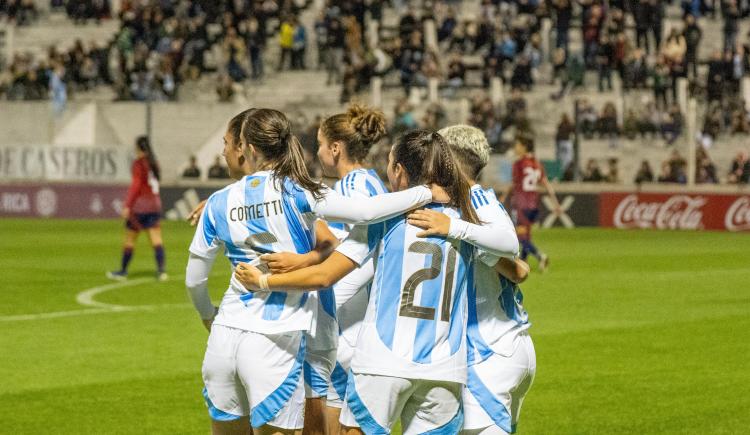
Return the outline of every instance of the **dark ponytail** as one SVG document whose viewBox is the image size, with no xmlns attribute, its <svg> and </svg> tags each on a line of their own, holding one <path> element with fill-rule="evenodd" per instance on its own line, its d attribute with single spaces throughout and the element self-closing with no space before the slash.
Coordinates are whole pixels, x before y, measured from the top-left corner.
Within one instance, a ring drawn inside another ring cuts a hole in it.
<svg viewBox="0 0 750 435">
<path fill-rule="evenodd" d="M 481 223 L 471 203 L 470 196 L 471 187 L 465 175 L 462 171 L 451 149 L 443 137 L 439 133 L 423 130 L 417 130 L 406 134 L 400 138 L 393 148 L 394 164 L 399 163 L 403 166 L 409 178 L 410 185 L 435 184 L 445 189 L 451 198 L 451 205 L 459 209 L 462 215 L 462 219 L 475 224 Z"/>
<path fill-rule="evenodd" d="M 149 138 L 146 136 L 139 136 L 136 140 L 136 145 L 139 150 L 145 154 L 150 168 L 154 175 L 157 180 L 160 180 L 160 169 L 157 161 L 153 151 L 150 144 Z"/>
<path fill-rule="evenodd" d="M 308 172 L 305 162 L 302 147 L 298 139 L 291 131 L 290 123 L 284 114 L 276 110 L 270 109 L 251 109 L 242 123 L 241 136 L 243 146 L 250 145 L 254 146 L 272 166 L 275 181 L 279 183 L 282 191 L 285 192 L 284 180 L 288 178 L 312 194 L 317 200 L 323 196 L 323 185 L 312 179 Z"/>
</svg>

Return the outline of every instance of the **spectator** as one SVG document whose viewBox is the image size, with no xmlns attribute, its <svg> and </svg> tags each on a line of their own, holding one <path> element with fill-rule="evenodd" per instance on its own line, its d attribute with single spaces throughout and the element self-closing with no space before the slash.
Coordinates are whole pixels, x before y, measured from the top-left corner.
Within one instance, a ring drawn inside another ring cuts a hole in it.
<svg viewBox="0 0 750 435">
<path fill-rule="evenodd" d="M 667 89 L 669 86 L 669 77 L 670 69 L 661 57 L 655 67 L 652 73 L 653 87 L 653 93 L 657 108 L 666 109 L 667 105 Z"/>
<path fill-rule="evenodd" d="M 257 18 L 252 17 L 248 20 L 247 31 L 245 35 L 245 39 L 251 64 L 252 73 L 251 74 L 252 79 L 259 80 L 263 78 L 264 72 L 263 58 L 262 54 L 265 47 L 265 33 L 260 27 Z"/>
<path fill-rule="evenodd" d="M 216 90 L 220 102 L 231 102 L 233 98 L 235 93 L 232 81 L 230 77 L 226 74 L 222 74 L 219 79 Z"/>
<path fill-rule="evenodd" d="M 305 70 L 305 56 L 307 41 L 305 28 L 295 16 L 292 21 L 294 26 L 293 33 L 292 53 L 291 57 L 292 69 L 301 70 Z"/>
<path fill-rule="evenodd" d="M 568 50 L 570 22 L 572 18 L 573 12 L 571 0 L 552 0 L 552 7 L 555 13 L 555 27 L 556 33 L 555 48 L 562 48 L 567 55 Z"/>
<path fill-rule="evenodd" d="M 620 128 L 619 129 L 618 121 L 617 110 L 613 102 L 610 101 L 605 104 L 597 121 L 597 127 L 600 137 L 614 138 L 618 136 Z"/>
<path fill-rule="evenodd" d="M 228 169 L 221 164 L 221 156 L 216 156 L 214 164 L 209 168 L 208 175 L 208 179 L 228 179 L 229 177 Z"/>
<path fill-rule="evenodd" d="M 575 131 L 575 127 L 567 113 L 564 113 L 558 125 L 555 138 L 556 142 L 556 158 L 562 168 L 566 168 L 573 160 L 573 144 L 571 138 Z"/>
<path fill-rule="evenodd" d="M 685 18 L 685 24 L 683 34 L 686 44 L 685 58 L 686 64 L 686 71 L 694 80 L 697 76 L 697 64 L 698 60 L 697 55 L 698 51 L 698 47 L 702 38 L 702 31 L 696 21 L 695 16 L 691 15 L 687 15 Z"/>
<path fill-rule="evenodd" d="M 728 182 L 732 184 L 748 184 L 750 181 L 750 161 L 746 152 L 742 151 L 737 154 L 736 158 L 732 161 L 732 165 L 728 177 Z"/>
<path fill-rule="evenodd" d="M 715 166 L 708 155 L 704 148 L 698 147 L 696 154 L 696 175 L 695 182 L 699 184 L 714 184 L 718 183 L 718 179 Z"/>
<path fill-rule="evenodd" d="M 583 175 L 583 182 L 603 182 L 604 178 L 595 159 L 589 159 L 586 165 Z"/>
<path fill-rule="evenodd" d="M 736 45 L 740 13 L 739 7 L 736 0 L 724 0 L 722 3 L 722 14 L 724 22 L 723 27 L 723 31 L 724 43 L 723 48 L 724 52 L 733 51 Z"/>
<path fill-rule="evenodd" d="M 286 60 L 287 58 L 291 58 L 294 41 L 294 17 L 286 17 L 282 22 L 280 26 L 279 35 L 280 57 L 279 64 L 277 70 L 281 71 L 285 68 Z"/>
<path fill-rule="evenodd" d="M 647 160 L 643 160 L 634 180 L 635 184 L 641 184 L 645 182 L 649 183 L 654 181 L 654 175 L 650 165 Z"/>
<path fill-rule="evenodd" d="M 189 161 L 189 166 L 183 171 L 182 176 L 184 178 L 200 178 L 201 172 L 197 165 L 197 160 L 195 156 L 191 154 Z"/>
<path fill-rule="evenodd" d="M 596 57 L 596 61 L 598 70 L 598 84 L 600 93 L 604 91 L 604 87 L 603 83 L 606 81 L 608 90 L 611 91 L 612 87 L 611 72 L 614 62 L 614 47 L 606 34 L 602 34 L 600 38 Z"/>
<path fill-rule="evenodd" d="M 609 183 L 619 183 L 620 181 L 619 177 L 618 158 L 609 158 L 608 161 L 608 171 L 606 176 L 605 181 Z"/>
</svg>

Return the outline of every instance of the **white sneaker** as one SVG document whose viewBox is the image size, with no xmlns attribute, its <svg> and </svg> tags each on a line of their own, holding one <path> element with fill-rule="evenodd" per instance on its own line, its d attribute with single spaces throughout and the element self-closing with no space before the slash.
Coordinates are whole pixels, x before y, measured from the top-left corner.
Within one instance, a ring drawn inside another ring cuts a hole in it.
<svg viewBox="0 0 750 435">
<path fill-rule="evenodd" d="M 106 277 L 112 280 L 118 281 L 122 281 L 127 280 L 127 272 L 119 271 L 109 271 L 105 273 Z"/>
<path fill-rule="evenodd" d="M 539 270 L 542 274 L 543 273 L 545 272 L 549 264 L 549 259 L 547 255 L 543 253 L 541 254 L 540 255 L 540 259 L 538 265 Z"/>
</svg>

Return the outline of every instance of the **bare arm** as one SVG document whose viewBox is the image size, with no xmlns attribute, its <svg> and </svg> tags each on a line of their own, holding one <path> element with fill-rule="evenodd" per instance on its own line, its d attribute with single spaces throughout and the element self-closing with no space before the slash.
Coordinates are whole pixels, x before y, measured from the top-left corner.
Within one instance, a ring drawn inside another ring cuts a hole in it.
<svg viewBox="0 0 750 435">
<path fill-rule="evenodd" d="M 289 252 L 283 252 L 261 255 L 260 260 L 267 264 L 272 273 L 282 273 L 289 272 L 322 263 L 333 251 L 338 246 L 339 241 L 329 229 L 325 221 L 319 220 L 316 223 L 316 244 L 314 249 L 309 252 L 304 254 L 300 254 Z"/>
<path fill-rule="evenodd" d="M 527 263 L 519 259 L 500 258 L 500 259 L 495 266 L 495 271 L 518 285 L 527 279 L 529 272 L 529 267 Z"/>
<path fill-rule="evenodd" d="M 286 273 L 268 275 L 268 290 L 301 291 L 312 291 L 329 287 L 358 267 L 353 260 L 340 253 L 334 251 L 325 261 L 320 264 Z M 252 291 L 262 290 L 260 284 L 262 273 L 256 268 L 246 263 L 239 263 L 235 269 L 234 276 L 248 289 Z"/>
</svg>

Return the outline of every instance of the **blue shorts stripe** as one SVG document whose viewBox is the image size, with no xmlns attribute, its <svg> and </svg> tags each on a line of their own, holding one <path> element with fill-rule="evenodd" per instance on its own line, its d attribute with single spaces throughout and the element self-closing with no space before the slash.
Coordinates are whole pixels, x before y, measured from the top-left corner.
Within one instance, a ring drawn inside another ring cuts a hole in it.
<svg viewBox="0 0 750 435">
<path fill-rule="evenodd" d="M 299 349 L 294 363 L 287 377 L 278 388 L 266 397 L 262 402 L 252 409 L 251 416 L 251 423 L 252 427 L 257 428 L 266 424 L 275 418 L 278 413 L 290 399 L 297 388 L 303 369 L 303 364 L 305 352 L 305 337 L 302 335 Z"/>
<path fill-rule="evenodd" d="M 215 407 L 208 395 L 207 389 L 204 387 L 202 392 L 206 405 L 208 409 L 210 418 L 216 421 L 233 421 L 241 418 L 244 416 L 236 415 L 222 411 Z"/>
<path fill-rule="evenodd" d="M 496 425 L 508 433 L 512 433 L 511 418 L 510 414 L 504 404 L 484 385 L 474 367 L 470 366 L 468 369 L 467 387 L 471 393 L 483 409 L 490 417 Z"/>
<path fill-rule="evenodd" d="M 303 365 L 304 379 L 305 383 L 317 394 L 322 397 L 326 397 L 328 390 L 328 385 L 326 379 L 321 375 L 318 372 L 315 368 L 306 361 L 305 361 Z"/>
<path fill-rule="evenodd" d="M 337 362 L 331 374 L 331 382 L 334 389 L 338 395 L 342 401 L 346 396 L 348 377 L 346 372 L 341 364 Z"/>
<path fill-rule="evenodd" d="M 459 408 L 455 416 L 451 420 L 441 427 L 424 432 L 419 435 L 451 435 L 458 434 L 463 426 L 464 417 L 463 410 L 460 405 Z"/>
<path fill-rule="evenodd" d="M 389 435 L 391 431 L 380 426 L 370 413 L 356 391 L 354 376 L 353 372 L 350 371 L 348 377 L 347 392 L 346 401 L 357 422 L 365 434 L 370 435 Z"/>
</svg>

